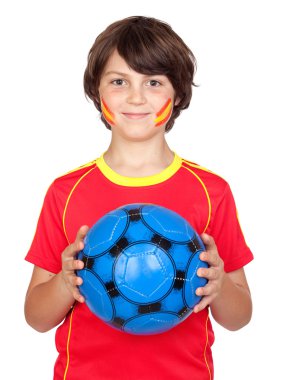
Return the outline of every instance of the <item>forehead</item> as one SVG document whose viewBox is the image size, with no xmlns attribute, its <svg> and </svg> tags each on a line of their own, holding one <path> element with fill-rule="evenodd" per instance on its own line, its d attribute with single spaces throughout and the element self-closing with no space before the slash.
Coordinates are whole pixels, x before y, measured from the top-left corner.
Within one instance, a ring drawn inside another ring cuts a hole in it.
<svg viewBox="0 0 283 380">
<path fill-rule="evenodd" d="M 124 59 L 124 58 L 121 57 L 117 51 L 118 50 L 114 50 L 114 51 L 110 56 L 104 68 L 103 75 L 107 75 L 113 72 L 134 72 L 134 70 L 130 68 L 130 67 Z"/>
</svg>

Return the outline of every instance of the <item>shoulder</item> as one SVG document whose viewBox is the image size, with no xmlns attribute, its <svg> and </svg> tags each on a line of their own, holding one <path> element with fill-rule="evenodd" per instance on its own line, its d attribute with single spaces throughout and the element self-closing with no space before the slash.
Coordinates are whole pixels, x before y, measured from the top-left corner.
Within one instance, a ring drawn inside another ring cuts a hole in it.
<svg viewBox="0 0 283 380">
<path fill-rule="evenodd" d="M 183 167 L 185 173 L 187 172 L 189 173 L 195 177 L 205 186 L 211 188 L 217 188 L 221 191 L 225 191 L 225 189 L 229 186 L 226 180 L 218 174 L 212 171 L 205 167 L 193 162 L 187 160 L 183 158 L 182 159 L 182 169 Z"/>
<path fill-rule="evenodd" d="M 61 185 L 65 185 L 70 184 L 70 185 L 74 184 L 96 168 L 97 167 L 96 160 L 93 160 L 74 169 L 73 169 L 58 177 L 53 181 L 53 185 L 56 187 L 60 187 Z"/>
<path fill-rule="evenodd" d="M 66 200 L 72 192 L 75 187 L 85 178 L 92 172 L 96 169 L 97 165 L 96 164 L 96 160 L 92 160 L 94 161 L 89 162 L 74 169 L 69 171 L 66 173 L 56 178 L 51 184 L 48 190 L 47 195 L 54 199 L 59 199 L 63 202 L 67 201 Z"/>
</svg>

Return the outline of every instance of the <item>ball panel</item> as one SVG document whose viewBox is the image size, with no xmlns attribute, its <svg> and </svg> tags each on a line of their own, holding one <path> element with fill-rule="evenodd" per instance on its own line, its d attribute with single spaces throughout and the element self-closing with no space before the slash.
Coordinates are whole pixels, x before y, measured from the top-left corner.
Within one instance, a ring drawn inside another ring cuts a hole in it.
<svg viewBox="0 0 283 380">
<path fill-rule="evenodd" d="M 161 311 L 170 311 L 176 313 L 183 319 L 189 311 L 188 309 L 186 313 L 184 313 L 184 306 L 185 308 L 183 297 L 184 288 L 184 284 L 183 283 L 183 288 L 179 289 L 174 288 L 167 296 L 163 301 L 162 299 L 162 307 Z"/>
<path fill-rule="evenodd" d="M 145 242 L 141 242 L 128 246 L 124 251 L 116 260 L 114 270 L 114 277 L 116 285 L 120 292 L 127 298 L 138 303 L 150 303 L 155 302 L 166 295 L 166 294 L 172 287 L 175 275 L 175 271 L 173 263 L 170 257 L 161 249 L 156 246 L 156 245 Z"/>
<path fill-rule="evenodd" d="M 166 331 L 172 328 L 177 325 L 180 321 L 179 316 L 173 313 L 161 312 L 156 313 L 152 313 L 147 315 L 138 316 L 133 318 L 125 323 L 124 327 L 124 331 L 132 334 L 143 335 L 158 334 Z"/>
<path fill-rule="evenodd" d="M 143 222 L 141 219 L 135 219 L 134 221 L 130 219 L 130 217 L 129 216 L 130 222 L 127 229 L 125 236 L 126 240 L 127 238 L 128 244 L 134 243 L 140 240 L 146 241 L 150 241 L 153 235 L 152 231 L 148 229 L 148 228 Z"/>
<path fill-rule="evenodd" d="M 123 297 L 123 296 L 119 291 L 119 296 L 116 297 L 112 299 L 113 304 L 115 309 L 115 314 L 113 318 L 120 318 L 126 321 L 127 320 L 131 318 L 135 315 L 138 315 L 138 307 L 140 306 L 135 303 L 129 302 L 129 300 Z"/>
<path fill-rule="evenodd" d="M 175 265 L 178 270 L 186 271 L 187 266 L 188 262 L 189 261 L 191 256 L 191 252 L 189 251 L 186 243 L 182 244 L 175 244 L 175 242 L 170 250 L 170 255 Z"/>
<path fill-rule="evenodd" d="M 173 211 L 166 208 L 160 206 L 150 205 L 144 205 L 142 208 L 142 217 L 145 223 L 158 234 L 165 237 L 169 240 L 177 242 L 185 242 L 189 241 L 194 234 L 194 231 L 185 219 L 178 214 Z"/>
<path fill-rule="evenodd" d="M 106 322 L 110 322 L 113 317 L 115 312 L 113 304 L 107 290 L 105 286 L 102 282 L 97 275 L 88 270 L 79 271 L 78 275 L 82 275 L 83 283 L 80 287 L 80 291 L 85 298 L 86 303 L 90 310 L 100 318 Z"/>
<path fill-rule="evenodd" d="M 121 209 L 117 209 L 107 214 L 100 219 L 90 230 L 85 239 L 85 245 L 84 250 L 85 254 L 94 257 L 103 253 L 107 251 L 111 247 L 119 240 L 126 230 L 129 222 L 128 215 L 125 211 Z"/>
<path fill-rule="evenodd" d="M 113 267 L 115 260 L 115 259 L 109 252 L 105 254 L 96 258 L 95 259 L 94 263 L 91 269 L 102 281 L 103 283 L 107 283 L 108 282 L 113 281 L 112 270 L 113 272 Z"/>
<path fill-rule="evenodd" d="M 185 302 L 188 307 L 193 309 L 196 304 L 199 303 L 202 297 L 196 295 L 195 291 L 198 287 L 202 287 L 206 285 L 207 281 L 206 279 L 198 276 L 196 271 L 200 268 L 206 268 L 208 267 L 207 263 L 200 260 L 199 258 L 200 252 L 194 254 L 188 264 L 186 272 L 185 291 Z"/>
</svg>

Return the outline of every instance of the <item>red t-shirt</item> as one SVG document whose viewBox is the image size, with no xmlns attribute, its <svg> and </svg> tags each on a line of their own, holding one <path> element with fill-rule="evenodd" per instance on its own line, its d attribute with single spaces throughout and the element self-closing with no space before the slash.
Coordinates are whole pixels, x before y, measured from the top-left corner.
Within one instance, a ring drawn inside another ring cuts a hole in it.
<svg viewBox="0 0 283 380">
<path fill-rule="evenodd" d="M 91 226 L 108 211 L 129 203 L 152 203 L 169 208 L 183 216 L 199 234 L 205 232 L 213 236 L 224 263 L 226 272 L 234 271 L 242 267 L 253 259 L 252 253 L 246 244 L 238 220 L 234 200 L 228 184 L 222 178 L 199 166 L 182 159 L 176 154 L 172 164 L 159 174 L 141 178 L 124 177 L 116 173 L 107 165 L 102 157 L 55 180 L 50 187 L 46 195 L 34 239 L 26 259 L 35 265 L 57 274 L 61 269 L 61 254 L 68 244 L 74 241 L 79 227 L 85 224 Z M 176 327 L 162 334 L 145 336 L 131 335 L 111 328 L 91 313 L 85 304 L 75 304 L 57 330 L 56 335 L 56 345 L 59 355 L 55 365 L 54 380 L 111 380 L 115 379 L 128 380 L 189 380 L 213 380 L 213 365 L 211 349 L 214 339 L 208 309 L 192 315 Z"/>
</svg>

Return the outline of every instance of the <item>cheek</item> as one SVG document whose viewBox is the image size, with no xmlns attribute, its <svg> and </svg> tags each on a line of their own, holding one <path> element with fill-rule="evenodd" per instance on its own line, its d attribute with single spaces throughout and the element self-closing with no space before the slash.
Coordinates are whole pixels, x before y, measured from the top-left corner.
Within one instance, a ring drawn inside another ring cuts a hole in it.
<svg viewBox="0 0 283 380">
<path fill-rule="evenodd" d="M 109 124 L 114 125 L 115 125 L 114 119 L 114 115 L 109 108 L 105 102 L 103 98 L 101 100 L 101 105 L 102 113 L 105 119 Z"/>
<path fill-rule="evenodd" d="M 156 117 L 154 121 L 156 127 L 162 125 L 168 121 L 171 115 L 172 111 L 172 100 L 169 98 L 158 112 L 157 111 Z"/>
</svg>

